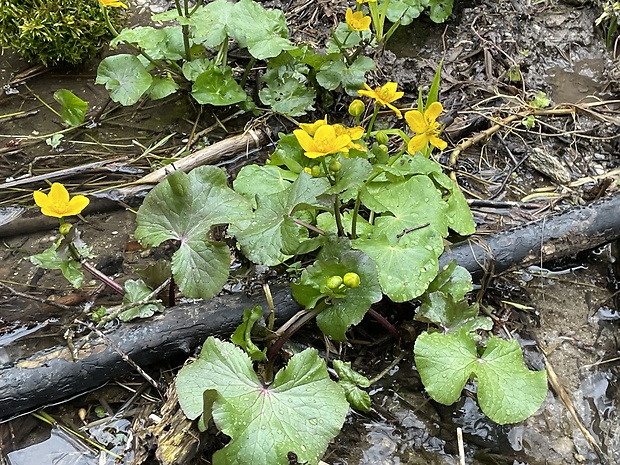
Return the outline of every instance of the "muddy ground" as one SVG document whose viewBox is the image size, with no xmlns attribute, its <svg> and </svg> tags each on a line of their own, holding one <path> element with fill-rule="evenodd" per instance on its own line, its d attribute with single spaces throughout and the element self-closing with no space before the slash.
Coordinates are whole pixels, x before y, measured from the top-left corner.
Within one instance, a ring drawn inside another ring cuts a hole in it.
<svg viewBox="0 0 620 465">
<path fill-rule="evenodd" d="M 617 192 L 620 145 L 619 62 L 613 51 L 605 47 L 604 29 L 593 24 L 602 10 L 599 4 L 585 1 L 457 1 L 452 19 L 438 26 L 425 17 L 398 31 L 378 61 L 378 71 L 368 79 L 376 85 L 392 79 L 406 92 L 403 105 L 415 102 L 419 86 L 428 87 L 440 59 L 444 57 L 440 98 L 448 113 L 446 132 L 451 142 L 441 161 L 452 170 L 469 199 L 496 202 L 473 207 L 479 237 Z M 452 407 L 437 406 L 426 397 L 410 357 L 406 357 L 371 389 L 374 411 L 368 415 L 352 413 L 324 459 L 330 464 L 456 464 L 458 455 L 455 438 L 456 426 L 464 429 L 467 464 L 620 464 L 620 424 L 618 418 L 618 310 L 614 299 L 617 251 L 611 245 L 536 268 L 511 271 L 484 284 L 483 308 L 497 317 L 497 331 L 520 338 L 533 368 L 545 366 L 537 346 L 544 349 L 559 381 L 538 413 L 521 424 L 499 427 L 484 417 L 468 394 Z M 97 60 L 80 70 L 45 69 L 42 74 L 19 78 L 29 65 L 6 51 L 0 59 L 0 113 L 0 181 L 22 181 L 10 188 L 0 185 L 0 208 L 5 219 L 22 208 L 32 209 L 31 190 L 46 187 L 42 181 L 30 182 L 28 176 L 51 173 L 83 163 L 121 158 L 111 167 L 59 178 L 76 192 L 92 193 L 135 180 L 160 165 L 163 159 L 224 138 L 241 130 L 247 120 L 228 119 L 236 110 L 215 116 L 178 98 L 123 109 L 108 105 L 100 125 L 66 133 L 57 150 L 45 145 L 45 139 L 65 127 L 34 96 L 51 103 L 54 90 L 67 87 L 90 103 L 93 115 L 107 103 L 103 88 L 93 84 Z M 28 262 L 28 256 L 42 251 L 58 238 L 54 230 L 40 223 L 18 235 L 5 236 L 0 254 L 0 282 L 32 295 L 69 302 L 97 289 L 96 281 L 89 281 L 78 296 L 56 272 L 44 272 Z M 65 324 L 76 316 L 19 298 L 5 289 L 0 291 L 0 363 L 9 363 L 32 351 L 64 341 Z M 124 208 L 86 216 L 85 239 L 95 247 L 95 265 L 121 282 L 136 275 L 136 270 L 158 259 L 153 251 L 139 249 L 133 239 L 134 211 Z M 320 48 L 327 28 L 343 17 L 347 2 L 268 2 L 286 11 L 295 38 L 310 40 Z M 31 463 L 32 454 L 51 454 L 52 446 L 38 450 L 23 448 L 41 427 L 20 419 L 3 428 L 0 446 L 10 463 Z M 51 412 L 80 427 L 76 410 L 87 409 L 86 423 L 94 420 L 95 407 L 117 408 L 130 396 L 116 385 Z M 366 322 L 360 331 L 377 337 L 375 344 L 359 351 L 355 363 L 374 377 L 401 349 L 410 350 L 406 342 L 396 348 Z M 541 116 L 530 130 L 509 116 L 523 110 L 539 91 L 546 93 L 557 112 Z M 557 387 L 562 386 L 580 421 L 593 436 L 595 445 L 589 444 Z M 246 269 L 229 286 L 243 289 L 255 270 Z M 465 142 L 496 124 L 501 126 L 470 146 Z M 141 1 L 133 19 L 143 21 L 150 4 Z M 114 303 L 114 295 L 98 293 L 96 304 Z M 165 144 L 145 156 L 145 149 L 172 134 Z M 157 411 L 158 403 L 144 398 L 141 405 Z M 521 81 L 508 78 L 518 68 Z M 83 463 L 94 463 L 95 458 L 84 455 Z M 195 142 L 191 134 L 205 131 Z M 450 163 L 456 148 L 461 153 Z M 155 6 L 161 12 L 166 2 Z M 344 111 L 343 102 L 334 111 Z"/>
</svg>

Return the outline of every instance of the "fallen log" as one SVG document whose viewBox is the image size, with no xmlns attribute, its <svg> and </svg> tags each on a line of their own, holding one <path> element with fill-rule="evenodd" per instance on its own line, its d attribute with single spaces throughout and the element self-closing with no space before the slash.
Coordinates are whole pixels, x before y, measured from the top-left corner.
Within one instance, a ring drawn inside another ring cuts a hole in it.
<svg viewBox="0 0 620 465">
<path fill-rule="evenodd" d="M 59 346 L 38 352 L 31 356 L 0 367 L 0 419 L 5 420 L 41 407 L 65 400 L 103 385 L 110 380 L 132 372 L 133 368 L 122 359 L 119 353 L 111 348 L 108 343 L 100 338 L 94 338 L 79 349 L 76 362 L 67 346 Z M 268 307 L 264 298 L 249 298 L 242 294 L 220 295 L 206 301 L 169 308 L 164 313 L 146 320 L 124 324 L 106 335 L 117 347 L 139 366 L 145 367 L 164 360 L 178 360 L 180 364 L 210 335 L 228 337 L 241 322 L 244 309 L 260 304 L 265 311 Z M 292 299 L 288 289 L 283 289 L 273 294 L 277 325 L 281 324 L 301 309 Z M 80 347 L 80 340 L 75 340 L 75 346 Z"/>
<path fill-rule="evenodd" d="M 620 238 L 620 194 L 597 202 L 544 218 L 535 222 L 483 238 L 475 237 L 448 248 L 439 260 L 442 266 L 454 259 L 479 279 L 487 269 L 497 273 L 513 268 L 525 267 L 597 247 Z M 68 348 L 58 347 L 40 352 L 28 358 L 0 367 L 0 419 L 14 416 L 50 403 L 58 402 L 102 385 L 109 380 L 132 372 L 132 367 L 122 360 L 121 356 L 100 339 L 94 339 L 80 350 L 77 361 L 73 361 Z M 138 365 L 148 366 L 166 359 L 186 357 L 210 335 L 228 336 L 240 322 L 244 309 L 254 306 L 258 300 L 236 294 L 219 296 L 204 302 L 167 309 L 165 313 L 141 322 L 124 324 L 109 335 L 110 339 Z M 286 320 L 300 309 L 285 289 L 274 294 L 276 313 L 279 323 Z M 257 302 L 265 307 L 264 302 Z"/>
<path fill-rule="evenodd" d="M 446 248 L 440 259 L 440 266 L 444 266 L 454 259 L 472 274 L 475 280 L 481 278 L 485 272 L 499 273 L 511 269 L 525 268 L 531 265 L 537 265 L 598 247 L 620 238 L 620 193 L 584 206 L 576 207 L 556 214 L 550 215 L 539 220 L 485 237 L 475 236 L 454 246 Z"/>
</svg>

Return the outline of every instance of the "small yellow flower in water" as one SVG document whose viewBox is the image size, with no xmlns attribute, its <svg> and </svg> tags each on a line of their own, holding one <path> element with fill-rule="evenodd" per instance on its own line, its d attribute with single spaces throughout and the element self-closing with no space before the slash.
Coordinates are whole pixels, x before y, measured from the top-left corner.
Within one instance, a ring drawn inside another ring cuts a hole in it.
<svg viewBox="0 0 620 465">
<path fill-rule="evenodd" d="M 386 106 L 394 111 L 399 119 L 402 117 L 401 111 L 391 104 L 391 103 L 401 98 L 404 94 L 404 92 L 397 92 L 397 82 L 389 82 L 384 85 L 373 90 L 365 83 L 366 90 L 359 90 L 358 93 L 361 96 L 366 96 L 374 99 L 379 106 Z"/>
<path fill-rule="evenodd" d="M 417 110 L 412 110 L 405 113 L 405 118 L 411 130 L 417 134 L 410 140 L 407 151 L 412 155 L 423 149 L 429 143 L 440 150 L 444 150 L 447 146 L 447 142 L 439 138 L 440 129 L 439 124 L 436 120 L 443 111 L 442 105 L 438 102 L 434 102 L 425 110 L 424 114 Z"/>
<path fill-rule="evenodd" d="M 326 124 L 320 126 L 315 132 L 313 137 L 304 130 L 300 129 L 293 131 L 299 143 L 305 152 L 305 156 L 309 158 L 316 158 L 324 156 L 328 154 L 333 154 L 341 152 L 348 152 L 348 146 L 352 140 L 348 134 L 336 135 L 336 131 L 333 126 Z"/>
<path fill-rule="evenodd" d="M 34 191 L 33 195 L 36 205 L 40 207 L 43 215 L 59 218 L 70 216 L 77 215 L 89 204 L 89 199 L 82 195 L 77 195 L 70 199 L 69 193 L 61 183 L 53 183 L 48 195 L 40 191 Z"/>
<path fill-rule="evenodd" d="M 362 11 L 353 12 L 351 8 L 348 8 L 345 15 L 345 19 L 347 24 L 350 31 L 365 31 L 369 29 L 371 22 L 371 16 L 365 16 Z"/>
<path fill-rule="evenodd" d="M 300 122 L 299 127 L 311 136 L 314 136 L 315 133 L 318 128 L 322 126 L 327 125 L 327 115 L 322 119 L 318 120 L 313 123 L 301 123 Z"/>
<path fill-rule="evenodd" d="M 108 7 L 122 7 L 126 9 L 128 8 L 127 5 L 122 2 L 118 0 L 99 0 L 99 1 L 103 6 Z"/>
</svg>

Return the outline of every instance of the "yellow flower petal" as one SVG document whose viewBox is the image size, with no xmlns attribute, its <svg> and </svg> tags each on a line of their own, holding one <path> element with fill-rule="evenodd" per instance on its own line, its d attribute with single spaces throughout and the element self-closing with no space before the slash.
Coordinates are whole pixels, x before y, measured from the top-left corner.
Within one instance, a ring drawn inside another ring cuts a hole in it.
<svg viewBox="0 0 620 465">
<path fill-rule="evenodd" d="M 327 115 L 322 119 L 318 120 L 313 123 L 303 123 L 299 124 L 299 127 L 306 132 L 313 137 L 316 131 L 319 127 L 327 124 Z"/>
<path fill-rule="evenodd" d="M 352 140 L 356 140 L 361 139 L 365 132 L 364 128 L 360 126 L 355 126 L 357 127 L 349 128 L 347 132 L 351 139 Z"/>
<path fill-rule="evenodd" d="M 68 211 L 66 212 L 66 216 L 71 216 L 80 214 L 89 204 L 89 199 L 82 195 L 75 195 L 69 202 L 68 207 Z"/>
<path fill-rule="evenodd" d="M 314 142 L 310 134 L 305 131 L 301 129 L 298 129 L 293 131 L 294 134 L 301 147 L 306 151 L 312 150 L 314 146 Z"/>
<path fill-rule="evenodd" d="M 444 150 L 447 146 L 447 142 L 441 139 L 435 135 L 431 135 L 429 138 L 429 143 L 440 150 Z"/>
<path fill-rule="evenodd" d="M 440 103 L 436 101 L 431 104 L 425 111 L 424 116 L 426 120 L 428 123 L 435 122 L 436 120 L 443 111 L 443 107 L 442 107 L 441 103 Z"/>
<path fill-rule="evenodd" d="M 427 126 L 424 117 L 420 111 L 416 110 L 412 110 L 405 113 L 405 119 L 407 123 L 412 131 L 418 134 L 426 132 Z"/>
<path fill-rule="evenodd" d="M 391 109 L 396 113 L 397 117 L 397 118 L 401 119 L 402 118 L 402 114 L 400 110 L 390 103 L 386 103 L 386 106 Z"/>
<path fill-rule="evenodd" d="M 48 197 L 49 201 L 53 203 L 60 204 L 68 204 L 70 196 L 66 188 L 60 183 L 53 183 L 49 192 Z"/>
<path fill-rule="evenodd" d="M 425 134 L 418 134 L 411 139 L 408 145 L 407 151 L 412 155 L 422 150 L 427 144 L 428 140 Z"/>
</svg>

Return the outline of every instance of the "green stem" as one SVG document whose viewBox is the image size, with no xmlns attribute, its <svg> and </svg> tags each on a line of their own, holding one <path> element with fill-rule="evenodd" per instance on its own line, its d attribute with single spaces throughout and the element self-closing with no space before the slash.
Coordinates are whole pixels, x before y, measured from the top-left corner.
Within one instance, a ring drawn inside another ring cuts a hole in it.
<svg viewBox="0 0 620 465">
<path fill-rule="evenodd" d="M 191 61 L 191 54 L 189 42 L 189 25 L 182 25 L 182 31 L 184 46 L 185 58 L 187 61 Z M 175 0 L 175 4 L 177 12 L 180 17 L 188 17 L 189 13 L 187 0 L 184 0 L 184 9 L 182 8 L 179 0 Z"/>
<path fill-rule="evenodd" d="M 240 81 L 240 87 L 244 87 L 250 72 L 254 65 L 256 61 L 257 60 L 253 57 L 252 57 L 249 62 Z"/>
<path fill-rule="evenodd" d="M 340 52 L 344 58 L 347 65 L 350 66 L 352 62 L 346 50 L 345 46 L 337 37 L 334 30 L 332 30 L 331 35 L 332 38 L 334 42 L 337 46 L 339 48 Z M 345 43 L 349 36 L 352 31 L 349 31 L 349 33 L 345 39 Z"/>
<path fill-rule="evenodd" d="M 359 209 L 361 202 L 361 190 L 359 190 L 357 195 L 352 215 L 351 230 L 351 238 L 353 239 L 357 239 L 356 228 Z"/>
<path fill-rule="evenodd" d="M 368 139 L 369 136 L 371 132 L 376 118 L 379 112 L 379 108 L 377 104 L 375 104 L 375 106 L 373 114 L 366 130 L 366 135 L 365 133 L 364 139 Z"/>
<path fill-rule="evenodd" d="M 228 41 L 228 35 L 221 44 L 216 58 L 215 62 L 217 66 L 221 66 L 225 65 L 227 61 Z"/>
<path fill-rule="evenodd" d="M 334 204 L 334 215 L 337 227 L 338 235 L 340 236 L 345 236 L 340 209 L 341 207 L 341 202 L 338 194 L 336 194 Z"/>
</svg>

